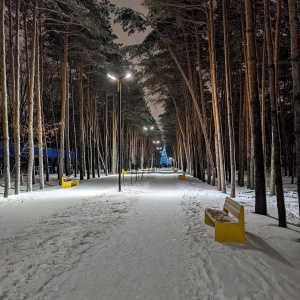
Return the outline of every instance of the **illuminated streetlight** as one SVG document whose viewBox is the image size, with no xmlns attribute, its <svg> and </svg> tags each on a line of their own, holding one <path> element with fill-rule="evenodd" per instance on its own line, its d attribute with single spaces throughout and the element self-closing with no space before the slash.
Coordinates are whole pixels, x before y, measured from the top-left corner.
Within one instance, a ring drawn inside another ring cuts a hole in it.
<svg viewBox="0 0 300 300">
<path fill-rule="evenodd" d="M 119 158 L 118 163 L 119 181 L 119 191 L 121 191 L 121 173 L 122 157 L 121 138 L 121 98 L 121 80 L 126 79 L 131 77 L 131 75 L 129 72 L 127 75 L 118 78 L 109 74 L 108 73 L 108 77 L 112 79 L 117 81 L 117 85 L 119 108 Z"/>
</svg>

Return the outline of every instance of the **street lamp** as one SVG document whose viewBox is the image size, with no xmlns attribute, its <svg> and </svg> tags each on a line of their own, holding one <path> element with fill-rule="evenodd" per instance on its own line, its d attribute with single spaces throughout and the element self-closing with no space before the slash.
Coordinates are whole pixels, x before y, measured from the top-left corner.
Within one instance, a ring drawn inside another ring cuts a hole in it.
<svg viewBox="0 0 300 300">
<path fill-rule="evenodd" d="M 148 126 L 145 126 L 142 128 L 148 132 L 148 174 L 150 170 L 150 131 L 154 129 L 154 126 L 152 125 Z"/>
<path fill-rule="evenodd" d="M 121 190 L 121 172 L 122 156 L 121 137 L 121 80 L 132 77 L 131 76 L 130 72 L 126 75 L 118 78 L 108 74 L 108 77 L 112 79 L 117 81 L 118 103 L 119 101 L 119 134 L 118 132 L 119 138 L 119 158 L 118 163 L 119 181 L 119 193 Z"/>
</svg>

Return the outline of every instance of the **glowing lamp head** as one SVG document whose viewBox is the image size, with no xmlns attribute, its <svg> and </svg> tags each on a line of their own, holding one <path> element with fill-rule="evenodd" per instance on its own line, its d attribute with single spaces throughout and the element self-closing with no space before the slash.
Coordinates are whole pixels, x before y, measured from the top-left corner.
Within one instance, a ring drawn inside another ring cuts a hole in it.
<svg viewBox="0 0 300 300">
<path fill-rule="evenodd" d="M 114 80 L 116 80 L 118 79 L 113 76 L 109 74 L 107 74 L 108 77 Z"/>
</svg>

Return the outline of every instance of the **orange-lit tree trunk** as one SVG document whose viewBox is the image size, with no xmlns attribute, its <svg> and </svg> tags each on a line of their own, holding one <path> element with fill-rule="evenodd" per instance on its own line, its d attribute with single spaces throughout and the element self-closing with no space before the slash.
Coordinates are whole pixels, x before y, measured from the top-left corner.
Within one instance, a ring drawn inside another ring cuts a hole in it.
<svg viewBox="0 0 300 300">
<path fill-rule="evenodd" d="M 62 177 L 64 173 L 64 166 L 65 158 L 64 160 L 65 149 L 64 145 L 65 133 L 65 128 L 66 106 L 67 88 L 68 66 L 68 29 L 66 26 L 64 34 L 64 56 L 62 67 L 62 71 L 61 98 L 61 114 L 60 135 L 60 150 L 59 171 L 59 178 L 60 186 L 62 181 Z"/>
<path fill-rule="evenodd" d="M 211 0 L 209 2 L 209 7 L 208 30 L 209 50 L 210 64 L 210 68 L 212 95 L 212 103 L 214 116 L 215 128 L 216 155 L 217 159 L 217 167 L 219 164 L 218 181 L 220 184 L 220 190 L 225 193 L 226 193 L 225 167 L 224 160 L 224 154 L 221 124 L 220 119 L 220 111 L 219 107 L 217 91 L 216 68 L 215 38 L 214 27 L 214 22 L 213 1 Z"/>
<path fill-rule="evenodd" d="M 236 169 L 235 152 L 234 135 L 232 115 L 232 101 L 231 86 L 230 69 L 229 48 L 228 44 L 227 21 L 227 15 L 226 0 L 222 0 L 223 14 L 223 20 L 224 42 L 224 46 L 225 68 L 226 94 L 227 114 L 228 127 L 229 139 L 230 157 L 231 189 L 230 197 L 235 198 L 235 185 L 236 175 L 235 177 Z"/>
<path fill-rule="evenodd" d="M 30 72 L 29 88 L 28 99 L 28 145 L 29 153 L 28 157 L 27 180 L 27 191 L 32 191 L 32 177 L 34 173 L 34 168 L 33 170 L 34 162 L 34 140 L 33 125 L 34 103 L 34 94 L 35 62 L 36 40 L 36 36 L 37 22 L 36 18 L 37 10 L 37 5 L 36 0 L 34 4 L 33 18 L 32 22 L 33 26 L 32 33 L 31 51 Z"/>
<path fill-rule="evenodd" d="M 38 30 L 37 31 L 36 36 L 37 34 L 36 51 L 36 65 L 35 72 L 36 70 L 35 81 L 35 91 L 36 103 L 37 125 L 37 132 L 38 148 L 39 170 L 39 181 L 40 189 L 44 189 L 44 173 L 43 152 L 43 135 L 42 114 L 42 107 L 41 92 L 40 77 L 41 79 L 40 72 L 40 63 L 39 59 L 40 55 L 39 50 L 39 42 L 38 35 L 39 37 Z"/>
</svg>

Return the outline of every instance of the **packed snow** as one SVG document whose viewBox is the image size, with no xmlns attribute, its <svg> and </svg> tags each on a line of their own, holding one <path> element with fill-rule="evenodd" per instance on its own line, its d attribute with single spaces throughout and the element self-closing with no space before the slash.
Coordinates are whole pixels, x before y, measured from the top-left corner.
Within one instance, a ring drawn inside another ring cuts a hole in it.
<svg viewBox="0 0 300 300">
<path fill-rule="evenodd" d="M 285 178 L 285 195 L 288 224 L 288 229 L 278 227 L 276 197 L 268 197 L 268 217 L 254 214 L 254 191 L 237 187 L 236 201 L 245 206 L 246 238 L 245 243 L 219 243 L 214 241 L 214 226 L 204 225 L 204 209 L 208 207 L 221 209 L 227 194 L 221 193 L 217 189 L 190 176 L 184 181 L 176 179 L 178 174 L 167 170 L 155 173 L 129 174 L 122 177 L 122 191 L 118 193 L 118 176 L 114 175 L 81 181 L 79 186 L 61 190 L 56 178 L 52 178 L 45 189 L 11 196 L 7 199 L 0 198 L 0 300 L 30 299 L 57 300 L 119 300 L 143 299 L 147 300 L 208 299 L 300 299 L 300 233 L 298 200 L 295 184 L 289 184 L 289 178 Z"/>
</svg>

